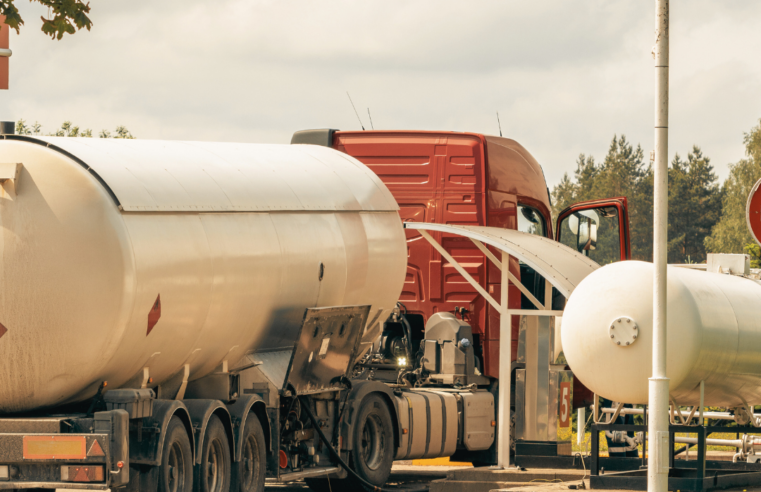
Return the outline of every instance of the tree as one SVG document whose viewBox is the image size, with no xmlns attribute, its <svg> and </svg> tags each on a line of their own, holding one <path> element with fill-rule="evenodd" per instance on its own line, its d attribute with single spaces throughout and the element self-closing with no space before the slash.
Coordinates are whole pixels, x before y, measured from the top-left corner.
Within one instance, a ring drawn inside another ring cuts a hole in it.
<svg viewBox="0 0 761 492">
<path fill-rule="evenodd" d="M 126 127 L 122 126 L 117 126 L 115 131 L 115 135 L 112 135 L 110 131 L 106 130 L 102 130 L 99 134 L 100 138 L 105 138 L 128 139 L 134 139 L 135 137 L 128 131 Z"/>
<path fill-rule="evenodd" d="M 577 185 L 570 180 L 567 173 L 565 173 L 559 184 L 554 187 L 551 194 L 552 202 L 552 222 L 553 224 L 557 222 L 557 218 L 560 212 L 576 201 L 577 191 Z"/>
<path fill-rule="evenodd" d="M 91 130 L 86 130 L 80 134 L 80 128 L 74 125 L 69 121 L 65 121 L 61 126 L 61 128 L 51 135 L 53 136 L 66 137 L 74 137 L 85 136 L 86 132 L 90 137 L 92 134 Z"/>
<path fill-rule="evenodd" d="M 673 263 L 682 263 L 687 261 L 704 262 L 706 258 L 704 240 L 718 220 L 721 212 L 721 190 L 709 158 L 705 157 L 699 147 L 693 146 L 692 151 L 688 154 L 686 163 L 676 154 L 669 170 L 669 221 L 668 262 Z"/>
<path fill-rule="evenodd" d="M 80 130 L 79 126 L 73 125 L 71 121 L 65 121 L 58 130 L 47 135 L 49 136 L 70 137 L 78 137 L 93 138 L 93 133 L 91 129 Z M 41 125 L 36 122 L 31 127 L 27 125 L 24 119 L 20 119 L 16 125 L 16 133 L 20 135 L 41 135 Z M 124 125 L 116 126 L 115 134 L 112 135 L 110 131 L 106 130 L 102 130 L 99 134 L 100 138 L 110 138 L 133 139 L 135 138 Z"/>
<path fill-rule="evenodd" d="M 744 134 L 744 143 L 746 147 L 746 158 L 730 166 L 730 174 L 723 186 L 722 210 L 720 219 L 713 228 L 710 236 L 705 238 L 705 247 L 708 252 L 719 253 L 744 253 L 744 246 L 755 243 L 747 227 L 746 218 L 746 205 L 749 194 L 753 186 L 761 177 L 761 119 L 759 125 L 751 129 L 749 133 Z"/>
<path fill-rule="evenodd" d="M 652 253 L 652 169 L 644 163 L 644 153 L 639 144 L 636 148 L 623 136 L 614 135 L 604 161 L 598 165 L 592 156 L 581 154 L 577 159 L 573 182 L 566 174 L 558 185 L 553 188 L 553 216 L 555 220 L 560 211 L 575 202 L 605 198 L 626 197 L 628 201 L 633 258 L 649 261 Z M 619 237 L 618 222 L 609 217 L 599 223 L 597 250 L 589 255 L 596 261 L 603 264 L 618 260 L 621 256 L 617 242 Z M 561 239 L 566 242 L 561 233 Z"/>
<path fill-rule="evenodd" d="M 751 244 L 747 244 L 744 248 L 744 252 L 750 255 L 751 259 L 750 268 L 761 268 L 761 247 L 756 243 Z"/>
<path fill-rule="evenodd" d="M 652 216 L 653 212 L 652 193 L 652 168 L 644 162 L 644 152 L 639 144 L 635 149 L 623 134 L 619 137 L 614 135 L 605 159 L 598 172 L 592 194 L 585 199 L 594 199 L 618 197 L 622 196 L 627 198 L 629 215 L 632 253 L 632 258 L 651 262 L 652 254 Z"/>
<path fill-rule="evenodd" d="M 39 135 L 41 130 L 41 125 L 36 121 L 31 127 L 26 125 L 25 119 L 20 119 L 16 125 L 16 133 L 20 135 Z"/>
<path fill-rule="evenodd" d="M 60 40 L 66 33 L 73 34 L 78 30 L 85 28 L 89 31 L 93 24 L 87 15 L 90 11 L 89 2 L 85 3 L 81 0 L 30 0 L 48 8 L 52 17 L 48 19 L 41 15 L 42 32 L 54 39 Z M 5 16 L 5 22 L 10 28 L 15 29 L 18 34 L 21 26 L 24 22 L 15 5 L 15 0 L 0 0 L 0 14 Z"/>
<path fill-rule="evenodd" d="M 552 199 L 552 217 L 553 223 L 556 222 L 559 213 L 569 206 L 576 202 L 586 200 L 593 192 L 594 180 L 598 170 L 593 157 L 580 154 L 576 162 L 577 167 L 574 173 L 575 182 L 570 180 L 567 173 L 565 173 L 560 183 L 554 187 L 551 193 Z"/>
</svg>

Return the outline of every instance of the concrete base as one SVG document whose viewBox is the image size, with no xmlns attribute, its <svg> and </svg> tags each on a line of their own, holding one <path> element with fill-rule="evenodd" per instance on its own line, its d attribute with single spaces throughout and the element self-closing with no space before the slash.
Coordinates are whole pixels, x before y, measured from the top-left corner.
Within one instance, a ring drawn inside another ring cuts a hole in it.
<svg viewBox="0 0 761 492">
<path fill-rule="evenodd" d="M 448 470 L 446 479 L 432 481 L 429 488 L 430 492 L 487 492 L 499 489 L 513 489 L 534 485 L 538 487 L 554 484 L 565 483 L 565 490 L 569 484 L 579 483 L 585 475 L 585 470 L 530 469 L 525 471 L 515 468 L 503 470 L 495 470 L 484 466 L 484 468 L 469 468 Z"/>
</svg>

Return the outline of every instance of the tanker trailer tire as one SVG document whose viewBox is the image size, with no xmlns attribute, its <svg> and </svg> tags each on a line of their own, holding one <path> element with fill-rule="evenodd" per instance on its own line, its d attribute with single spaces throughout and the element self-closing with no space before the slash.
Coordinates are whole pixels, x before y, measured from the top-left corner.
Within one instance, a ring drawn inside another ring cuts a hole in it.
<svg viewBox="0 0 761 492">
<path fill-rule="evenodd" d="M 195 466 L 194 481 L 196 492 L 229 492 L 231 479 L 231 454 L 229 442 L 225 429 L 219 417 L 213 414 L 209 420 L 201 450 L 201 463 Z"/>
<path fill-rule="evenodd" d="M 233 464 L 232 471 L 231 492 L 263 492 L 264 488 L 266 469 L 266 440 L 258 417 L 252 412 L 246 419 L 243 437 L 240 461 Z"/>
<path fill-rule="evenodd" d="M 185 427 L 179 417 L 173 416 L 170 421 L 167 428 L 162 453 L 162 461 L 160 466 L 158 492 L 191 492 L 193 488 L 193 461 L 191 443 Z"/>
<path fill-rule="evenodd" d="M 366 481 L 378 487 L 382 486 L 389 478 L 393 464 L 395 441 L 393 433 L 393 424 L 386 401 L 379 394 L 372 394 L 363 399 L 360 405 L 354 431 L 353 445 L 350 454 L 350 465 L 357 474 Z M 350 476 L 347 480 L 352 483 L 356 481 Z M 358 487 L 359 491 L 365 487 Z"/>
</svg>

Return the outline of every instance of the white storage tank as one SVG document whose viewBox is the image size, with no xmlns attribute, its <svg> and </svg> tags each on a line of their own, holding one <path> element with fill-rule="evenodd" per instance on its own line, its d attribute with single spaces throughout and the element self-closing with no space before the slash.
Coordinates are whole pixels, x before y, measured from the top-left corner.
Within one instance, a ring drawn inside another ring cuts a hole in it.
<svg viewBox="0 0 761 492">
<path fill-rule="evenodd" d="M 0 141 L 0 227 L 0 413 L 18 412 L 92 397 L 101 381 L 108 380 L 110 389 L 142 379 L 147 369 L 154 386 L 190 364 L 190 381 L 234 363 L 252 351 L 292 347 L 306 307 L 372 305 L 364 342 L 373 342 L 400 294 L 406 271 L 406 243 L 395 201 L 382 182 L 358 160 L 325 147 L 101 139 L 6 137 Z"/>
<path fill-rule="evenodd" d="M 668 267 L 668 305 L 667 374 L 670 380 L 670 394 L 678 405 L 699 405 L 701 380 L 705 382 L 705 404 L 726 407 L 743 405 L 743 398 L 750 405 L 761 404 L 761 282 L 737 276 Z M 635 261 L 625 261 L 600 268 L 584 279 L 570 296 L 564 312 L 561 337 L 564 353 L 575 376 L 592 391 L 614 401 L 645 405 L 648 401 L 648 380 L 652 373 L 652 336 L 653 264 Z"/>
</svg>

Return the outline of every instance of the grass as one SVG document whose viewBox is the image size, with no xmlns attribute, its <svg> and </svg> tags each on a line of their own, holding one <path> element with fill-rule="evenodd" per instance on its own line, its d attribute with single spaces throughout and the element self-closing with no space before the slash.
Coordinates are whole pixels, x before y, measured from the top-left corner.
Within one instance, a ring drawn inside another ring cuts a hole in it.
<svg viewBox="0 0 761 492">
<path fill-rule="evenodd" d="M 564 428 L 558 430 L 558 438 L 561 440 L 571 440 L 573 452 L 591 452 L 591 433 L 587 431 L 581 445 L 577 445 L 577 433 L 572 432 L 571 428 Z M 603 432 L 600 432 L 599 441 L 599 450 L 601 456 L 607 456 L 608 452 L 607 440 L 605 438 Z M 736 433 L 713 433 L 708 437 L 718 439 L 737 439 Z M 735 447 L 708 445 L 708 451 L 736 451 Z M 677 433 L 676 436 L 685 437 L 697 437 L 696 433 Z M 685 444 L 675 443 L 675 449 L 681 448 Z M 690 448 L 690 453 L 697 452 L 697 446 Z M 641 454 L 642 449 L 642 445 L 637 446 Z"/>
</svg>

